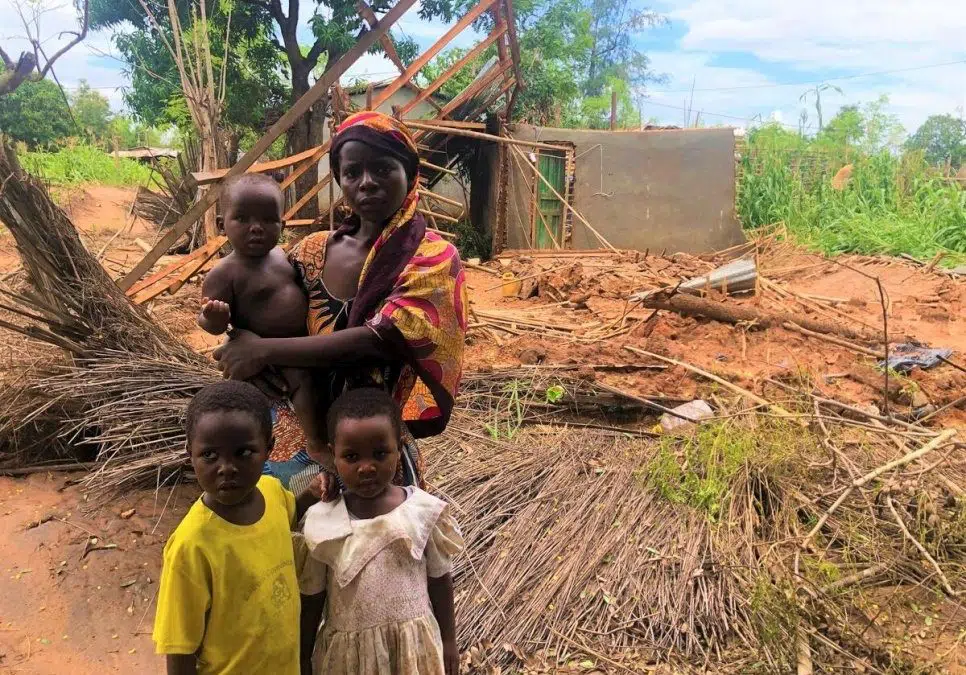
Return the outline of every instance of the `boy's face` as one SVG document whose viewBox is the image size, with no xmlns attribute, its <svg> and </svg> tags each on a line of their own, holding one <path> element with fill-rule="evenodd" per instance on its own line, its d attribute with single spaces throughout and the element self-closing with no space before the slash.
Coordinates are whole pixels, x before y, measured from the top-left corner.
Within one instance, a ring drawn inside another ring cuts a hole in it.
<svg viewBox="0 0 966 675">
<path fill-rule="evenodd" d="M 377 497 L 387 489 L 396 473 L 399 457 L 400 438 L 390 419 L 384 415 L 363 419 L 344 418 L 339 421 L 334 434 L 333 450 L 336 469 L 348 492 L 360 497 L 369 499 Z"/>
<path fill-rule="evenodd" d="M 281 194 L 277 187 L 264 183 L 247 182 L 243 181 L 231 187 L 221 225 L 234 250 L 246 257 L 264 257 L 277 245 L 283 224 L 282 215 L 283 206 Z"/>
<path fill-rule="evenodd" d="M 250 498 L 261 475 L 271 444 L 258 422 L 250 413 L 235 410 L 205 412 L 196 422 L 188 446 L 190 460 L 199 484 L 212 499 L 226 506 L 238 505 Z"/>
</svg>

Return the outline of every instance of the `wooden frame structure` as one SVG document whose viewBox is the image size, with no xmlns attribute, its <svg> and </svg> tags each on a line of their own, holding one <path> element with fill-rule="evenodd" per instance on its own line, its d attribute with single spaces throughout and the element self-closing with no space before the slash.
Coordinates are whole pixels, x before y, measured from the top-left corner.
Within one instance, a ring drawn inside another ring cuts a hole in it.
<svg viewBox="0 0 966 675">
<path fill-rule="evenodd" d="M 282 159 L 262 162 L 257 161 L 309 108 L 330 92 L 338 97 L 339 107 L 344 106 L 344 93 L 338 85 L 339 79 L 353 63 L 378 42 L 401 73 L 378 93 L 367 91 L 367 108 L 376 110 L 404 86 L 414 92 L 415 98 L 393 111 L 396 116 L 412 123 L 423 160 L 421 194 L 429 201 L 453 205 L 453 201 L 432 192 L 432 187 L 445 176 L 454 174 L 447 146 L 451 137 L 493 137 L 476 131 L 481 116 L 494 110 L 500 100 L 504 101 L 499 112 L 505 120 L 522 85 L 512 0 L 481 0 L 431 46 L 405 68 L 387 35 L 389 29 L 416 1 L 400 0 L 380 19 L 363 0 L 358 0 L 357 8 L 371 27 L 344 56 L 330 66 L 312 87 L 257 142 L 231 169 L 194 174 L 198 184 L 212 186 L 159 240 L 155 246 L 118 284 L 135 303 L 143 303 L 166 291 L 173 293 L 208 264 L 226 242 L 225 237 L 217 237 L 182 259 L 142 279 L 158 261 L 219 198 L 224 182 L 245 172 L 270 172 L 287 169 L 288 173 L 281 185 L 284 190 L 327 157 L 329 142 Z M 493 28 L 487 37 L 427 86 L 421 88 L 414 80 L 418 73 L 456 37 L 485 15 L 491 16 Z M 444 105 L 433 100 L 433 93 L 494 44 L 498 57 L 480 72 L 466 89 Z M 288 228 L 323 222 L 337 205 L 330 203 L 329 212 L 316 219 L 298 219 L 298 212 L 314 197 L 331 184 L 331 176 L 327 174 L 293 204 L 284 215 Z M 406 116 L 425 100 L 435 108 L 432 117 L 411 121 Z M 438 232 L 438 219 L 448 223 L 456 219 L 423 207 L 422 212 Z"/>
</svg>

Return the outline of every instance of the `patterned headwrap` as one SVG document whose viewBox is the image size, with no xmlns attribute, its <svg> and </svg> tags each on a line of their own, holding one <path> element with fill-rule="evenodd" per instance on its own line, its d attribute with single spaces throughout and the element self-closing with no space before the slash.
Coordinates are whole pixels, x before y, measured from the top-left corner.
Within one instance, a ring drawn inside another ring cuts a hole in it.
<svg viewBox="0 0 966 675">
<path fill-rule="evenodd" d="M 353 141 L 361 142 L 396 158 L 404 165 L 411 188 L 419 172 L 419 160 L 418 151 L 410 130 L 400 121 L 390 116 L 374 111 L 363 111 L 350 116 L 338 127 L 329 152 L 330 169 L 337 182 L 339 181 L 339 161 L 340 149 L 346 142 Z"/>
</svg>

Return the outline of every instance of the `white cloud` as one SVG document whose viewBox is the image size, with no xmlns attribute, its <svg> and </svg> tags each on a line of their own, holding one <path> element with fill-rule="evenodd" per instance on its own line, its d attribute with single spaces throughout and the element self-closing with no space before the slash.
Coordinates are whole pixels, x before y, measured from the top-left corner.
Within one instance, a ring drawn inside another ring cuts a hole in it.
<svg viewBox="0 0 966 675">
<path fill-rule="evenodd" d="M 696 91 L 694 107 L 745 117 L 779 111 L 787 124 L 796 124 L 803 105 L 797 99 L 810 85 L 724 91 L 727 87 L 757 86 L 752 79 L 762 71 L 784 73 L 781 82 L 834 81 L 845 93 L 827 92 L 823 97 L 824 119 L 829 119 L 841 105 L 869 102 L 884 94 L 890 95 L 889 111 L 899 116 L 907 130 L 914 130 L 929 114 L 949 112 L 966 105 L 966 63 L 935 68 L 931 65 L 966 60 L 966 3 L 924 0 L 913 6 L 903 0 L 814 0 L 808 4 L 763 0 L 673 0 L 664 7 L 673 23 L 686 29 L 676 51 L 653 56 L 657 71 L 663 55 L 670 67 L 663 68 L 672 75 L 672 83 L 662 89 L 687 90 L 694 75 L 698 89 L 719 91 Z M 744 56 L 749 65 L 742 68 L 710 67 L 711 55 L 728 55 L 739 62 Z M 837 76 L 916 68 L 877 76 L 835 80 Z M 813 126 L 818 120 L 811 102 L 806 108 Z M 687 94 L 670 94 L 680 99 Z"/>
</svg>

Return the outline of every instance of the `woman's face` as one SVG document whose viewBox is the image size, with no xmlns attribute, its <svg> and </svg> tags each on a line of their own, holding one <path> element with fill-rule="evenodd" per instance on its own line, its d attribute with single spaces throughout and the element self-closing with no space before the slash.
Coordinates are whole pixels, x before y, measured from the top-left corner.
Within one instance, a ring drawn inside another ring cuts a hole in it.
<svg viewBox="0 0 966 675">
<path fill-rule="evenodd" d="M 399 209 L 409 191 L 408 178 L 403 164 L 396 158 L 385 154 L 359 141 L 348 141 L 339 149 L 339 183 L 349 207 L 362 219 L 369 222 L 382 223 L 391 218 Z"/>
</svg>

